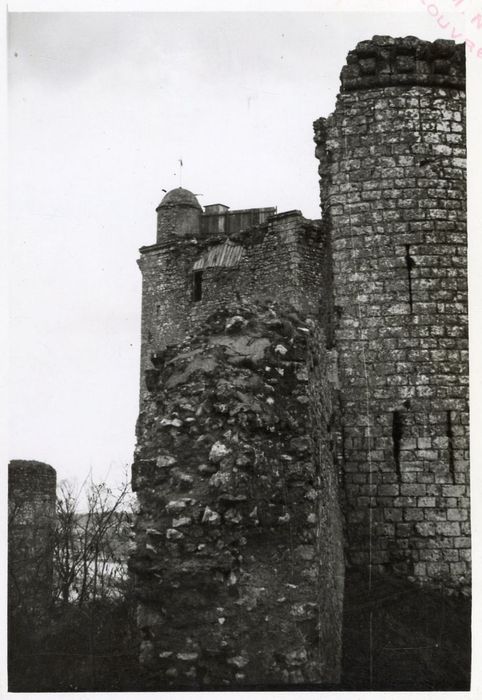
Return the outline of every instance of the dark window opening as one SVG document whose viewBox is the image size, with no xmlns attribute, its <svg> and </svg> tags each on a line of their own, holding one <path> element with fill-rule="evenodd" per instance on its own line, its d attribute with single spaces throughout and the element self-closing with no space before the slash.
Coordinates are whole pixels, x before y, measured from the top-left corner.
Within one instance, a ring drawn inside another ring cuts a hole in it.
<svg viewBox="0 0 482 700">
<path fill-rule="evenodd" d="M 415 260 L 411 257 L 410 252 L 410 245 L 406 244 L 405 246 L 406 252 L 405 257 L 405 261 L 407 269 L 408 283 L 409 298 L 410 312 L 413 313 L 413 308 L 412 285 L 412 270 L 416 265 Z"/>
<path fill-rule="evenodd" d="M 196 302 L 201 300 L 202 296 L 202 282 L 203 270 L 197 270 L 193 272 L 193 301 Z"/>
<path fill-rule="evenodd" d="M 395 463 L 396 471 L 399 481 L 401 477 L 400 462 L 400 454 L 401 442 L 403 435 L 403 426 L 402 415 L 400 411 L 394 411 L 392 419 L 392 430 L 393 452 L 394 459 Z"/>
<path fill-rule="evenodd" d="M 448 439 L 448 448 L 449 470 L 453 483 L 455 483 L 455 469 L 454 450 L 453 441 L 452 418 L 452 412 L 449 410 L 447 410 L 446 415 L 446 435 Z"/>
</svg>

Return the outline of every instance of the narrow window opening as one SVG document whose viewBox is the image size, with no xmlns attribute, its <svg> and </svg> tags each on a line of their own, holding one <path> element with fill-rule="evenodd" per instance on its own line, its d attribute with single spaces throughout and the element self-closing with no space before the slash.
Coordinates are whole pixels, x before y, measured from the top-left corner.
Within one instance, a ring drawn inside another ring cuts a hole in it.
<svg viewBox="0 0 482 700">
<path fill-rule="evenodd" d="M 411 257 L 410 252 L 410 245 L 406 244 L 405 246 L 406 252 L 405 257 L 406 269 L 407 267 L 408 285 L 409 297 L 410 313 L 413 313 L 413 307 L 412 284 L 412 270 L 416 265 L 415 260 Z"/>
<path fill-rule="evenodd" d="M 331 413 L 329 420 L 327 424 L 327 434 L 329 446 L 329 451 L 330 449 L 331 454 L 334 454 L 335 444 L 335 437 L 333 433 L 334 423 L 334 415 L 335 414 Z"/>
<path fill-rule="evenodd" d="M 403 426 L 402 415 L 400 411 L 394 411 L 392 419 L 392 430 L 393 452 L 394 461 L 395 461 L 396 472 L 399 480 L 401 479 L 400 460 L 400 454 L 401 442 L 403 435 Z"/>
<path fill-rule="evenodd" d="M 196 302 L 202 300 L 202 284 L 203 270 L 197 270 L 193 272 L 193 301 Z"/>
<path fill-rule="evenodd" d="M 453 441 L 452 418 L 452 412 L 449 410 L 447 410 L 446 415 L 446 435 L 448 439 L 448 450 L 449 470 L 453 483 L 455 483 L 455 471 L 454 448 Z"/>
</svg>

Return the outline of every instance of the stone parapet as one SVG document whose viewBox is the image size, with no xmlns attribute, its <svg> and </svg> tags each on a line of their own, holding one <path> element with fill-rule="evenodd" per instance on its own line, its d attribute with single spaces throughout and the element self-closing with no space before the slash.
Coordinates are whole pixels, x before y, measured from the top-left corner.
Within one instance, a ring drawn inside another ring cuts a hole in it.
<svg viewBox="0 0 482 700">
<path fill-rule="evenodd" d="M 423 41 L 415 37 L 395 38 L 387 36 L 375 36 L 370 40 L 359 42 L 354 50 L 350 51 L 347 58 L 347 63 L 343 68 L 341 74 L 341 92 L 393 86 L 426 86 L 465 89 L 465 46 L 449 40 Z"/>
</svg>

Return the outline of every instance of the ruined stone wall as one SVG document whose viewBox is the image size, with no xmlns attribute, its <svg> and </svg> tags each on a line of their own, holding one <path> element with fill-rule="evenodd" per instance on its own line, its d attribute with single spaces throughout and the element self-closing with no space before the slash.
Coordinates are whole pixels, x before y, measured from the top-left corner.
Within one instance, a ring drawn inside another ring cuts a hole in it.
<svg viewBox="0 0 482 700">
<path fill-rule="evenodd" d="M 138 263 L 142 273 L 142 305 L 140 395 L 142 405 L 147 390 L 148 372 L 152 370 L 151 355 L 171 343 L 179 342 L 186 334 L 189 311 L 192 301 L 192 267 L 197 251 L 195 244 L 185 242 L 177 243 L 175 237 L 172 242 L 141 249 L 141 257 Z"/>
<path fill-rule="evenodd" d="M 340 665 L 343 574 L 342 534 L 337 483 L 329 437 L 332 419 L 332 395 L 323 336 L 316 324 L 285 304 L 239 304 L 228 309 L 220 308 L 183 342 L 165 352 L 138 423 L 133 485 L 138 497 L 137 551 L 131 565 L 136 574 L 136 589 L 140 605 L 138 623 L 142 634 L 141 661 L 151 674 L 153 687 L 203 689 L 338 682 Z"/>
<path fill-rule="evenodd" d="M 8 492 L 8 579 L 9 613 L 24 613 L 28 615 L 41 615 L 47 608 L 52 599 L 53 553 L 53 538 L 55 525 L 56 503 L 56 471 L 50 466 L 41 462 L 21 460 L 12 460 L 9 465 Z"/>
<path fill-rule="evenodd" d="M 269 223 L 250 231 L 246 231 L 230 238 L 234 244 L 241 247 L 239 260 L 233 265 L 210 265 L 208 261 L 203 267 L 203 289 L 202 300 L 191 305 L 190 316 L 191 323 L 204 319 L 214 311 L 220 302 L 235 303 L 237 299 L 280 299 L 301 309 L 315 313 L 318 309 L 322 281 L 323 238 L 320 226 L 303 218 L 300 212 L 294 211 L 272 217 Z M 206 247 L 201 258 L 211 249 Z"/>
<path fill-rule="evenodd" d="M 318 223 L 304 219 L 298 211 L 272 216 L 268 222 L 249 230 L 227 236 L 219 236 L 179 241 L 175 236 L 162 244 L 141 249 L 140 266 L 143 276 L 141 359 L 141 405 L 147 394 L 146 376 L 154 370 L 150 358 L 168 345 L 182 340 L 194 323 L 204 320 L 221 305 L 236 303 L 239 299 L 250 300 L 269 298 L 281 299 L 306 311 L 318 312 L 324 286 L 326 237 Z M 193 273 L 195 268 L 202 271 L 202 296 L 197 302 L 193 298 Z"/>
<path fill-rule="evenodd" d="M 463 47 L 442 40 L 432 44 L 412 38 L 375 37 L 352 51 L 342 72 L 342 87 L 333 115 L 315 123 L 323 213 L 331 231 L 334 287 L 335 335 L 342 392 L 343 451 L 349 551 L 351 562 L 391 568 L 425 582 L 429 581 L 460 589 L 468 583 L 470 550 L 469 527 L 467 300 L 465 159 L 465 94 Z"/>
</svg>

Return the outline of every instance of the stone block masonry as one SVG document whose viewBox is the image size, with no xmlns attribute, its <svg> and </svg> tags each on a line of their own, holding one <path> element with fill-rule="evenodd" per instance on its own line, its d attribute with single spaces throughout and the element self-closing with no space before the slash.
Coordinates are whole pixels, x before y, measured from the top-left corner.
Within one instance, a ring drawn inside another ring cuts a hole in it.
<svg viewBox="0 0 482 700">
<path fill-rule="evenodd" d="M 322 207 L 332 246 L 336 346 L 338 351 L 341 395 L 348 551 L 352 563 L 392 569 L 420 580 L 459 590 L 468 586 L 470 567 L 469 531 L 467 284 L 466 253 L 465 84 L 463 47 L 447 41 L 423 42 L 413 38 L 374 37 L 351 52 L 341 75 L 342 87 L 333 115 L 315 123 Z"/>
<path fill-rule="evenodd" d="M 131 564 L 136 573 L 140 628 L 143 635 L 141 658 L 158 688 L 226 688 L 279 685 L 333 684 L 339 681 L 344 568 L 337 479 L 328 437 L 333 409 L 324 339 L 317 325 L 286 304 L 246 304 L 220 309 L 191 330 L 189 339 L 165 351 L 138 423 L 138 444 L 133 470 L 133 486 L 138 495 L 137 552 Z"/>
</svg>

